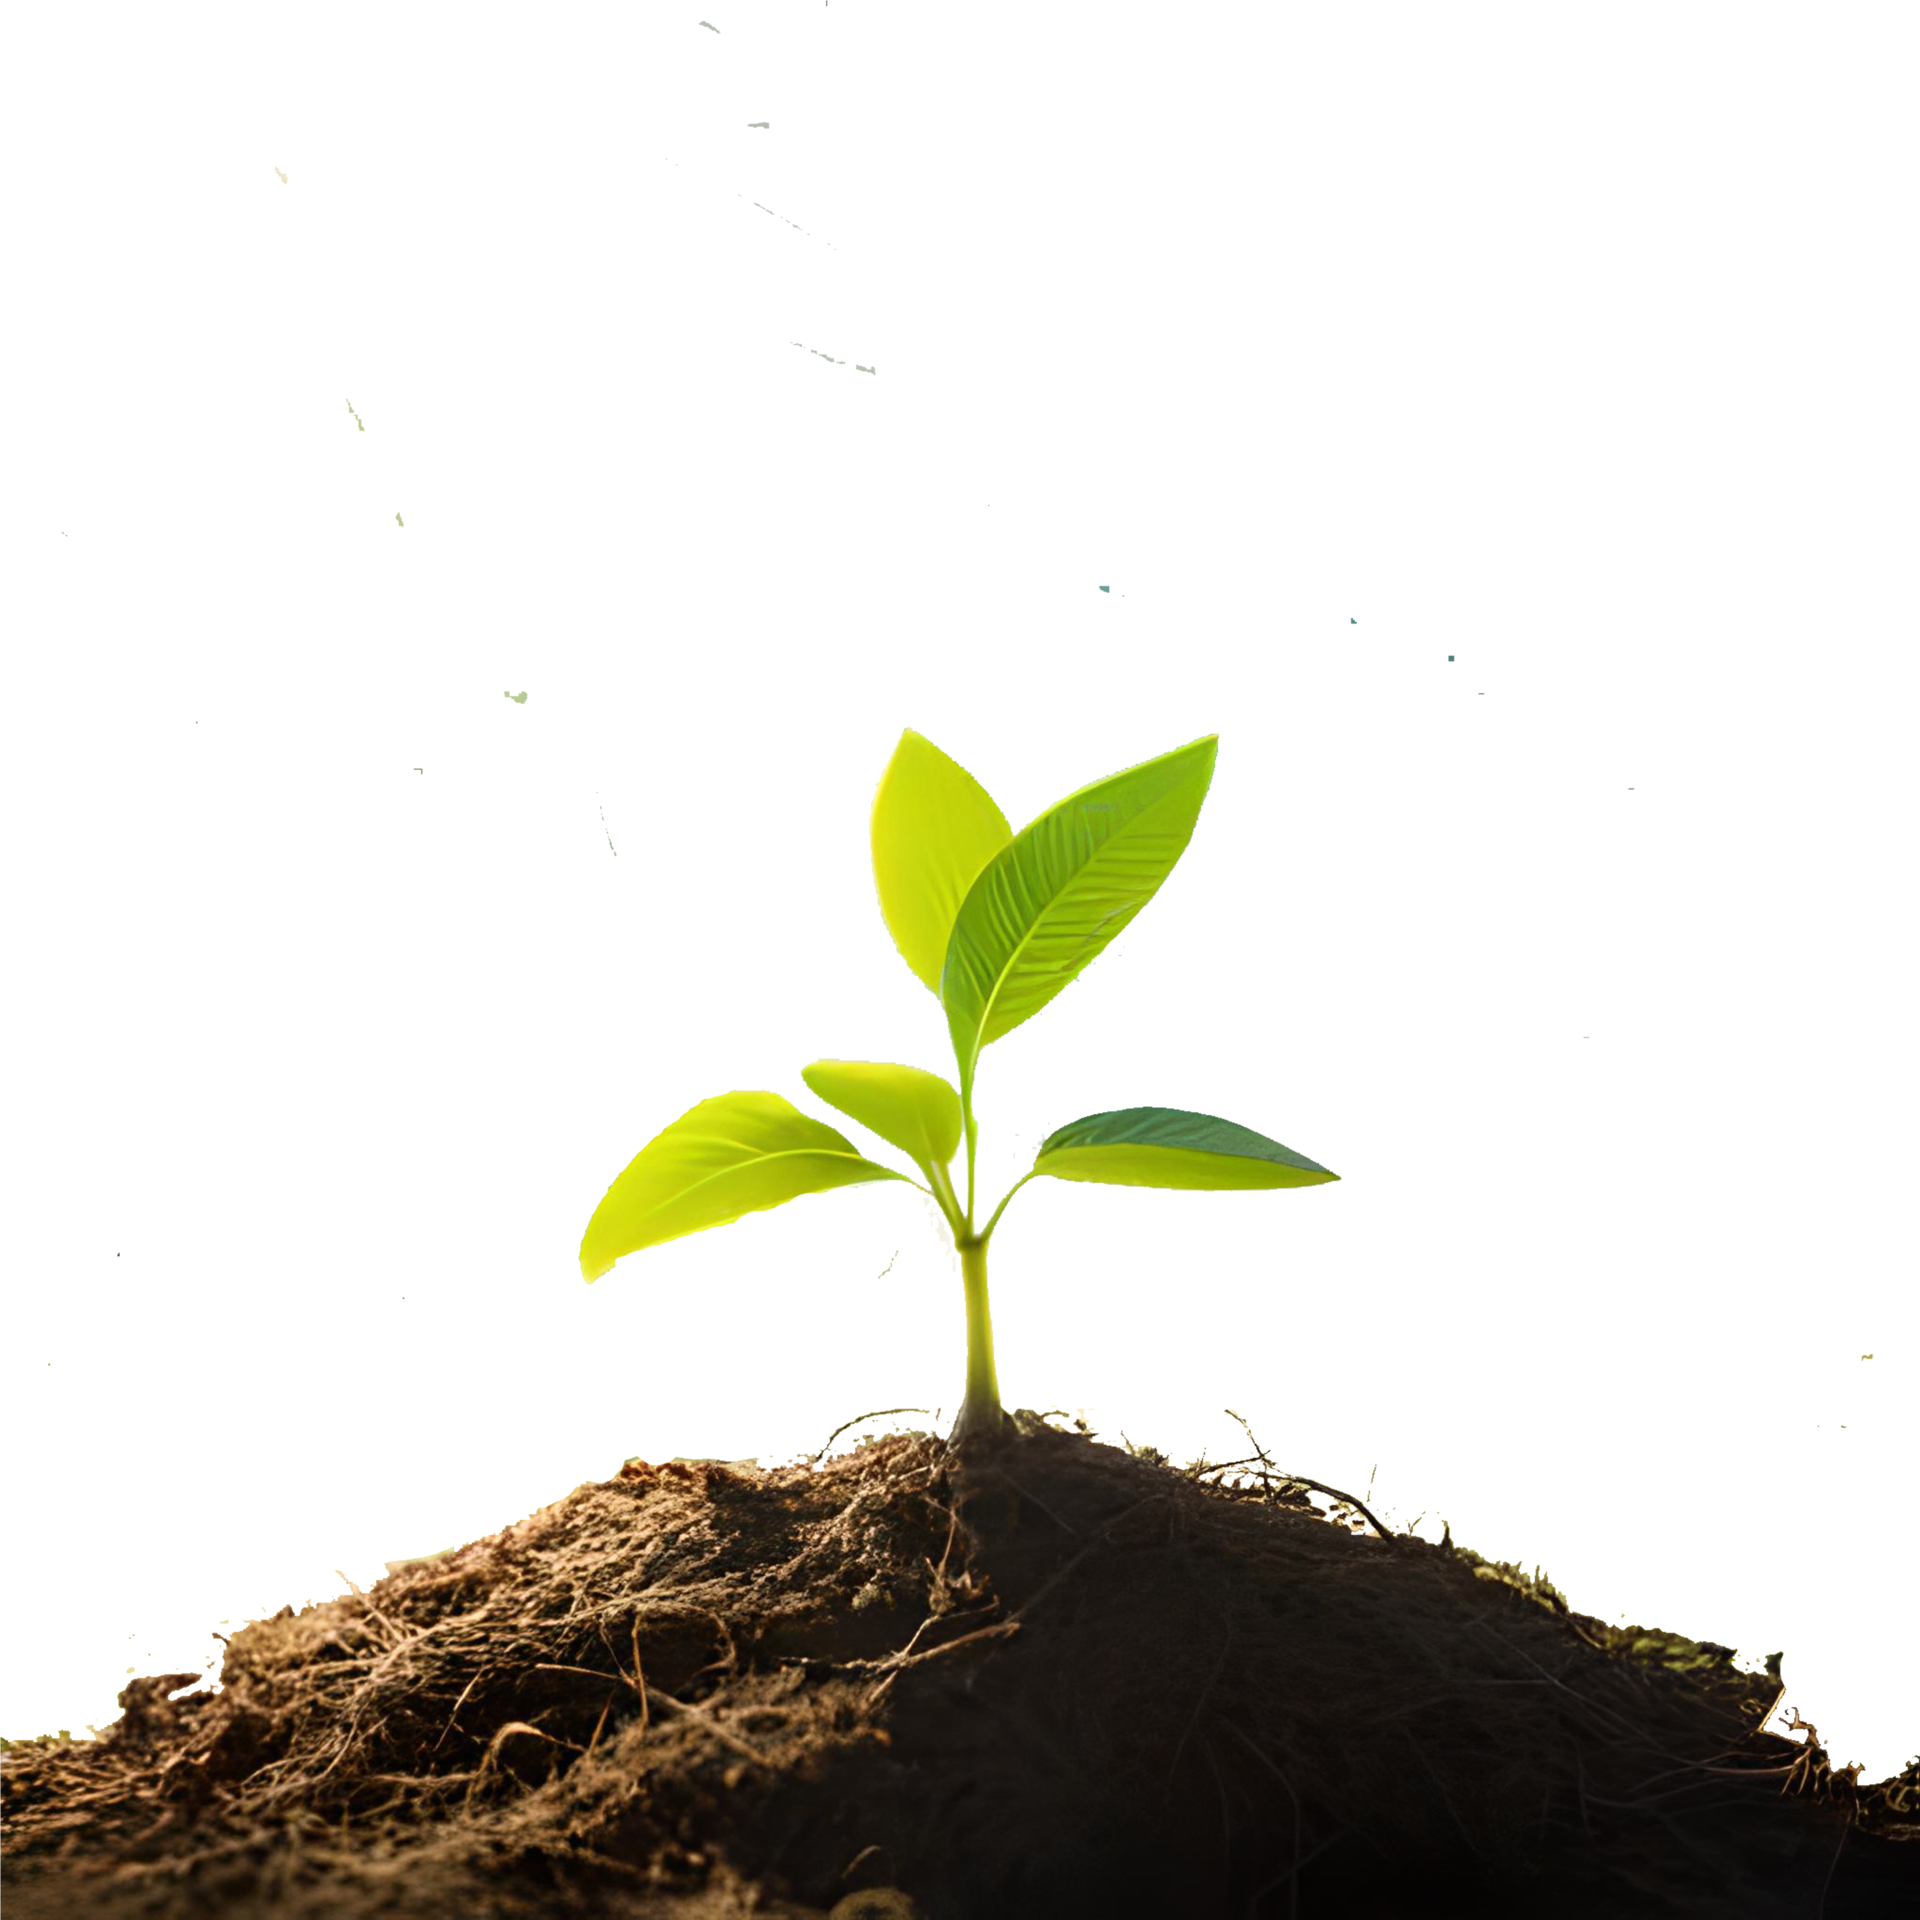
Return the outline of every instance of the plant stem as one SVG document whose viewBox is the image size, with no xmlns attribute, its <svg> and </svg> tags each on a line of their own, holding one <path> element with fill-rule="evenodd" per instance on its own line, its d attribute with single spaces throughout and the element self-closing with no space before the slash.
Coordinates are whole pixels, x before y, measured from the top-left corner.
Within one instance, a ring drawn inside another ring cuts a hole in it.
<svg viewBox="0 0 1920 1920">
<path fill-rule="evenodd" d="M 973 1215 L 974 1200 L 975 1154 L 977 1139 L 977 1125 L 971 1109 L 971 1081 L 963 1081 L 961 1092 L 964 1131 L 967 1160 L 967 1218 L 970 1229 Z"/>
<path fill-rule="evenodd" d="M 986 1266 L 987 1236 L 968 1233 L 957 1237 L 956 1244 L 960 1254 L 967 1326 L 967 1368 L 964 1398 L 948 1441 L 949 1447 L 1000 1436 L 1007 1423 L 997 1384 L 988 1298 Z"/>
</svg>

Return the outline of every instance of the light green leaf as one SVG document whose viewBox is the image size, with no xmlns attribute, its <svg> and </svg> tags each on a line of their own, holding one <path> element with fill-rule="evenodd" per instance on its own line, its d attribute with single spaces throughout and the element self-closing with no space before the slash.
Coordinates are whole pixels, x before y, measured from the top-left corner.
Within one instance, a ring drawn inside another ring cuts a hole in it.
<svg viewBox="0 0 1920 1920">
<path fill-rule="evenodd" d="M 579 1251 L 583 1276 L 591 1284 L 625 1255 L 771 1208 L 798 1196 L 880 1179 L 908 1180 L 908 1176 L 864 1158 L 842 1134 L 769 1091 L 738 1091 L 701 1101 L 645 1145 L 607 1191 L 590 1220 Z"/>
<path fill-rule="evenodd" d="M 1174 1189 L 1236 1190 L 1311 1186 L 1337 1180 L 1339 1176 L 1268 1137 L 1223 1119 L 1183 1110 L 1146 1106 L 1091 1115 L 1054 1131 L 1041 1145 L 1032 1171 L 1065 1180 Z"/>
<path fill-rule="evenodd" d="M 943 1077 L 908 1065 L 861 1061 L 819 1060 L 802 1069 L 802 1079 L 816 1095 L 905 1152 L 924 1170 L 947 1165 L 955 1155 L 962 1136 L 962 1111 L 957 1093 Z"/>
<path fill-rule="evenodd" d="M 1079 790 L 1042 815 L 992 858 L 968 892 L 954 922 L 939 986 L 959 1065 L 961 1097 L 968 1101 L 979 1051 L 1038 1012 L 1091 962 L 1154 895 L 1190 839 L 1214 769 L 1217 733 Z"/>
<path fill-rule="evenodd" d="M 1003 813 L 969 773 L 913 729 L 905 729 L 879 782 L 872 811 L 870 833 L 876 886 L 883 917 L 894 943 L 916 975 L 938 996 L 941 968 L 958 909 L 982 869 L 1013 837 Z"/>
</svg>

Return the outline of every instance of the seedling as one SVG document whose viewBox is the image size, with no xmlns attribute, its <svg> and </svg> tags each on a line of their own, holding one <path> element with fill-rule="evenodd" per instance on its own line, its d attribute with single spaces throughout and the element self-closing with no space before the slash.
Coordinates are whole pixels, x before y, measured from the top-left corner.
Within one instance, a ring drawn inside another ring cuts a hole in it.
<svg viewBox="0 0 1920 1920">
<path fill-rule="evenodd" d="M 879 782 L 870 822 L 878 903 L 891 938 L 912 971 L 939 1001 L 955 1051 L 959 1085 L 912 1065 L 823 1058 L 800 1070 L 811 1092 L 909 1156 L 927 1183 L 864 1157 L 844 1135 L 771 1091 L 737 1091 L 700 1101 L 645 1145 L 607 1190 L 584 1232 L 579 1263 L 590 1284 L 625 1256 L 812 1193 L 878 1180 L 903 1180 L 931 1196 L 952 1230 L 961 1265 L 967 1335 L 966 1388 L 948 1443 L 954 1449 L 1002 1437 L 1009 1428 L 997 1385 L 986 1276 L 987 1245 L 1013 1193 L 1033 1177 L 1173 1189 L 1235 1190 L 1314 1186 L 1340 1177 L 1270 1138 L 1227 1120 L 1176 1108 L 1142 1106 L 1090 1115 L 1055 1130 L 982 1228 L 974 1227 L 975 1081 L 981 1050 L 1028 1020 L 1074 980 L 1155 894 L 1190 839 L 1213 772 L 1217 734 L 1079 789 L 1014 835 L 1000 809 L 971 775 L 915 730 L 905 729 Z M 960 1209 L 948 1168 L 965 1137 L 967 1206 Z"/>
</svg>

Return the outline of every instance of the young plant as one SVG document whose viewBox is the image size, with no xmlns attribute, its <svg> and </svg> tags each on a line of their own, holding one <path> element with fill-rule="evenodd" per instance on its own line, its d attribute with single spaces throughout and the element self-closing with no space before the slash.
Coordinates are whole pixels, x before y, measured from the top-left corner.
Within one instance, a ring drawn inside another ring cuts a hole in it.
<svg viewBox="0 0 1920 1920">
<path fill-rule="evenodd" d="M 844 1135 L 770 1091 L 737 1091 L 700 1101 L 643 1147 L 604 1194 L 584 1233 L 579 1263 L 590 1284 L 625 1256 L 819 1191 L 879 1180 L 903 1180 L 929 1194 L 952 1229 L 960 1261 L 967 1331 L 966 1389 L 948 1443 L 953 1448 L 1002 1436 L 1008 1426 L 997 1386 L 986 1277 L 987 1244 L 1013 1193 L 1033 1177 L 1174 1189 L 1240 1190 L 1321 1185 L 1339 1176 L 1270 1138 L 1227 1120 L 1180 1109 L 1149 1105 L 1088 1115 L 1055 1130 L 982 1228 L 974 1227 L 975 1079 L 981 1051 L 1038 1012 L 1082 972 L 1153 896 L 1188 843 L 1213 772 L 1217 734 L 1079 789 L 1014 835 L 999 808 L 971 775 L 916 731 L 905 729 L 879 783 L 870 821 L 874 874 L 883 921 L 907 965 L 939 1001 L 955 1051 L 959 1085 L 912 1065 L 823 1058 L 800 1070 L 811 1092 L 909 1156 L 928 1184 L 862 1156 Z M 967 1204 L 962 1212 L 948 1168 L 964 1136 Z"/>
</svg>

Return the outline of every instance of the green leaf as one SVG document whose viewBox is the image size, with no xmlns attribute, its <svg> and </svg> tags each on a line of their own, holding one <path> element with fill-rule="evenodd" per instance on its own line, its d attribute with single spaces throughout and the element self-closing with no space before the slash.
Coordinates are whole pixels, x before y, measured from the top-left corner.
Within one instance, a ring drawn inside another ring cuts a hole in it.
<svg viewBox="0 0 1920 1920">
<path fill-rule="evenodd" d="M 816 1095 L 908 1154 L 924 1170 L 949 1164 L 958 1149 L 963 1128 L 960 1100 L 950 1083 L 937 1074 L 906 1065 L 861 1061 L 819 1060 L 802 1069 L 802 1079 Z"/>
<path fill-rule="evenodd" d="M 880 1179 L 908 1180 L 908 1176 L 864 1158 L 843 1135 L 770 1091 L 738 1091 L 700 1101 L 643 1147 L 607 1191 L 590 1220 L 579 1251 L 582 1273 L 591 1284 L 622 1256 L 771 1208 L 798 1196 Z"/>
<path fill-rule="evenodd" d="M 1340 1177 L 1270 1138 L 1226 1120 L 1184 1110 L 1145 1106 L 1088 1116 L 1055 1131 L 1042 1142 L 1032 1171 L 1066 1180 L 1174 1189 L 1229 1190 L 1312 1186 L 1336 1180 Z"/>
<path fill-rule="evenodd" d="M 876 886 L 883 917 L 894 943 L 916 975 L 938 996 L 941 968 L 957 912 L 983 867 L 1013 838 L 1005 816 L 972 776 L 916 731 L 905 728 L 879 783 L 872 812 L 870 833 Z"/>
<path fill-rule="evenodd" d="M 1039 1011 L 1089 964 L 1153 896 L 1190 839 L 1214 769 L 1217 733 L 1076 791 L 1033 822 L 997 854 L 974 881 L 958 912 L 944 958 L 940 990 L 959 1065 L 962 1099 L 968 1100 L 979 1051 Z"/>
</svg>

